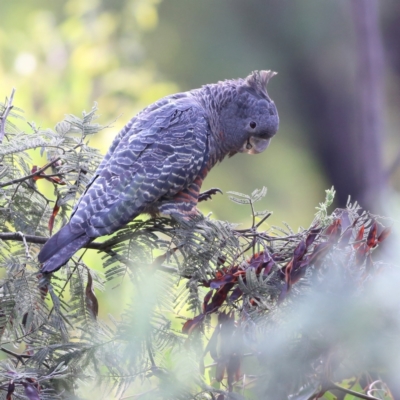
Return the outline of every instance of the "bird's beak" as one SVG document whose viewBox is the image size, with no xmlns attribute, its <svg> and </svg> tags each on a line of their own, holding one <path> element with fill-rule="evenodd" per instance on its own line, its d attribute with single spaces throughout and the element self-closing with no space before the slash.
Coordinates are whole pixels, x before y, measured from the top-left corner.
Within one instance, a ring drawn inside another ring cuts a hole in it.
<svg viewBox="0 0 400 400">
<path fill-rule="evenodd" d="M 266 149 L 269 145 L 271 140 L 271 138 L 266 139 L 254 137 L 250 137 L 244 144 L 239 152 L 243 152 L 249 154 L 257 154 L 262 152 L 266 150 Z"/>
</svg>

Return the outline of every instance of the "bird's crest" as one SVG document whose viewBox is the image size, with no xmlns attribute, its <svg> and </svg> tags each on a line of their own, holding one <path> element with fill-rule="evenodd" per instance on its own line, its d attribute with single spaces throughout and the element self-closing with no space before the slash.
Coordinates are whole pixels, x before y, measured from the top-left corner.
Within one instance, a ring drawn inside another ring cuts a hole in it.
<svg viewBox="0 0 400 400">
<path fill-rule="evenodd" d="M 269 70 L 263 70 L 261 71 L 253 71 L 250 75 L 245 78 L 245 83 L 254 90 L 258 93 L 269 98 L 266 87 L 269 80 L 277 74 L 276 72 Z"/>
</svg>

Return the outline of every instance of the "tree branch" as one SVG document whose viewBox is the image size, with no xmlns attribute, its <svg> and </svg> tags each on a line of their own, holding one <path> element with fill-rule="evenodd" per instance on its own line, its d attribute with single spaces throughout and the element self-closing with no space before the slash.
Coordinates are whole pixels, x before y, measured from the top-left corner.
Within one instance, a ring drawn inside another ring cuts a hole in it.
<svg viewBox="0 0 400 400">
<path fill-rule="evenodd" d="M 361 199 L 357 198 L 358 201 L 364 201 L 373 209 L 377 209 L 377 205 L 385 185 L 384 174 L 382 163 L 382 141 L 383 75 L 383 49 L 381 35 L 379 27 L 379 0 L 368 1 L 360 0 L 353 0 L 349 3 L 352 16 L 356 41 L 355 58 L 357 71 L 356 76 L 356 99 L 355 108 L 357 149 L 359 149 L 356 162 L 358 167 L 358 183 L 363 193 Z"/>
<path fill-rule="evenodd" d="M 329 384 L 327 388 L 323 388 L 327 390 L 327 391 L 331 390 L 335 390 L 335 389 L 362 399 L 369 400 L 380 400 L 376 397 L 357 392 L 343 387 L 333 382 L 329 382 Z"/>
<path fill-rule="evenodd" d="M 50 238 L 32 235 L 25 235 L 20 232 L 0 232 L 0 240 L 7 241 L 18 241 L 26 243 L 41 244 L 45 244 Z M 125 235 L 121 237 L 115 237 L 103 242 L 91 242 L 81 248 L 92 249 L 102 251 L 109 253 L 112 246 L 129 239 L 128 235 Z M 156 269 L 169 273 L 177 273 L 178 271 L 176 268 L 162 265 L 158 265 Z M 147 230 L 154 232 L 157 229 L 151 229 L 151 228 Z M 126 262 L 129 260 L 124 260 L 122 261 Z"/>
<path fill-rule="evenodd" d="M 7 241 L 22 241 L 23 243 L 24 239 L 25 239 L 27 243 L 41 244 L 45 244 L 49 238 L 39 236 L 31 235 L 23 235 L 22 237 L 20 232 L 6 232 L 8 233 L 1 232 L 0 235 L 0 240 Z M 101 243 L 97 242 L 92 242 L 83 247 L 83 248 L 87 248 L 101 250 L 105 242 Z"/>
<path fill-rule="evenodd" d="M 61 160 L 61 156 L 57 157 L 35 172 L 29 175 L 3 183 L 0 184 L 0 188 L 25 181 L 36 176 L 38 176 L 48 168 L 60 160 Z M 73 147 L 73 149 L 69 151 L 71 151 L 76 149 L 82 145 L 82 143 L 80 143 Z M 49 177 L 53 175 L 48 175 L 48 177 Z M 44 178 L 47 176 L 41 176 Z M 1 139 L 0 142 L 1 144 Z M 58 173 L 57 176 L 59 175 Z"/>
<path fill-rule="evenodd" d="M 0 347 L 0 350 L 7 354 L 12 356 L 16 358 L 17 358 L 18 361 L 23 363 L 24 365 L 25 363 L 23 359 L 28 359 L 32 357 L 31 355 L 19 354 L 9 350 L 3 347 Z"/>
<path fill-rule="evenodd" d="M 1 144 L 5 135 L 5 129 L 6 121 L 11 110 L 12 110 L 13 106 L 12 104 L 15 92 L 15 88 L 13 88 L 10 97 L 7 101 L 3 114 L 0 117 L 0 144 Z"/>
</svg>

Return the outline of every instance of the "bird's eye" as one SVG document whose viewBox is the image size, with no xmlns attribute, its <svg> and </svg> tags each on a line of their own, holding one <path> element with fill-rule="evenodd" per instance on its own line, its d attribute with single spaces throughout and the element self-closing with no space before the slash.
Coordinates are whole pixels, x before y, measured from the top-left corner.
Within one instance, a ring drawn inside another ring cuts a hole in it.
<svg viewBox="0 0 400 400">
<path fill-rule="evenodd" d="M 253 130 L 255 128 L 257 124 L 255 124 L 257 123 L 253 121 L 251 123 L 250 121 L 250 126 Z"/>
</svg>

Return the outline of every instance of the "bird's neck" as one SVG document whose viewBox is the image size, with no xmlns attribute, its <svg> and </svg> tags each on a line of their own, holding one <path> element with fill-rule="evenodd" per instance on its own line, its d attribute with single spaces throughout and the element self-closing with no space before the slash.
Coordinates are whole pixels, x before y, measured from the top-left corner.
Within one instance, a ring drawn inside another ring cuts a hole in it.
<svg viewBox="0 0 400 400">
<path fill-rule="evenodd" d="M 230 85 L 225 80 L 224 85 L 218 84 L 212 84 L 206 85 L 199 89 L 193 91 L 194 96 L 196 97 L 204 109 L 208 119 L 210 129 L 209 144 L 209 163 L 211 168 L 213 166 L 218 162 L 222 161 L 227 155 L 233 155 L 234 153 L 230 147 L 229 134 L 229 132 L 225 132 L 220 119 L 221 111 L 228 102 L 232 101 L 236 93 L 236 88 L 232 81 Z"/>
</svg>

